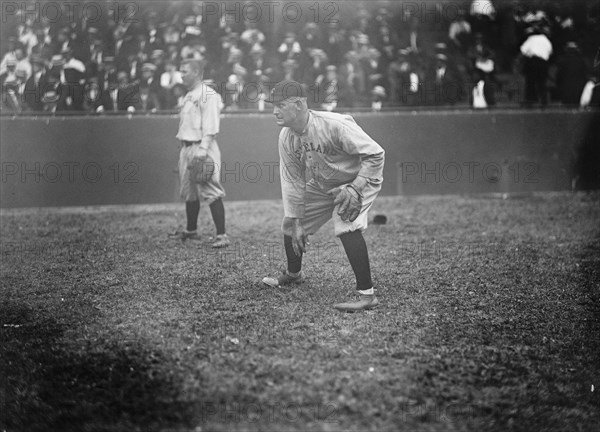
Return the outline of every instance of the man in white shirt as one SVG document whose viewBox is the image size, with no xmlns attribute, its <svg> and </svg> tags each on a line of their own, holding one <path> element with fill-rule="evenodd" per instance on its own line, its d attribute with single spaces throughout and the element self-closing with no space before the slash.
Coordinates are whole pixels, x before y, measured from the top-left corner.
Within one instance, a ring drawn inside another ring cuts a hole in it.
<svg viewBox="0 0 600 432">
<path fill-rule="evenodd" d="M 523 66 L 523 72 L 525 79 L 525 98 L 524 105 L 529 106 L 539 102 L 542 106 L 546 106 L 548 102 L 547 80 L 548 78 L 549 60 L 553 52 L 552 44 L 539 25 L 534 25 L 528 30 L 530 34 L 520 48 L 521 53 L 524 61 Z"/>
</svg>

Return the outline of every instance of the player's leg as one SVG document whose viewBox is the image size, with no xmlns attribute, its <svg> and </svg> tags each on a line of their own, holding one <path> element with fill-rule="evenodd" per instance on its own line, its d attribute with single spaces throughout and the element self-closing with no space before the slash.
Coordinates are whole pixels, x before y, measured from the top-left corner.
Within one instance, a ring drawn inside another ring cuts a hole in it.
<svg viewBox="0 0 600 432">
<path fill-rule="evenodd" d="M 197 224 L 200 208 L 200 203 L 199 199 L 192 201 L 185 201 L 186 209 L 186 231 L 189 233 L 197 233 Z"/>
<path fill-rule="evenodd" d="M 284 233 L 284 248 L 286 256 L 287 264 L 286 270 L 276 277 L 266 277 L 262 280 L 264 284 L 273 287 L 279 287 L 294 284 L 299 284 L 305 281 L 305 276 L 302 270 L 302 252 L 300 255 L 296 255 L 292 243 L 292 236 Z M 284 219 L 284 226 L 286 223 Z"/>
<path fill-rule="evenodd" d="M 352 269 L 355 275 L 356 281 L 356 290 L 368 294 L 367 291 L 373 292 L 373 285 L 371 275 L 370 264 L 367 246 L 363 235 L 360 230 L 345 233 L 339 236 Z"/>
<path fill-rule="evenodd" d="M 305 217 L 301 220 L 306 234 L 313 234 L 330 219 L 333 208 L 333 198 L 309 182 L 306 187 L 305 204 Z M 292 221 L 284 217 L 282 224 L 284 247 L 287 263 L 287 268 L 282 274 L 277 277 L 267 277 L 262 280 L 267 285 L 274 287 L 301 283 L 305 280 L 305 276 L 302 270 L 302 254 L 296 255 L 292 243 Z"/>
<path fill-rule="evenodd" d="M 216 238 L 212 245 L 213 248 L 220 248 L 227 247 L 230 243 L 230 239 L 226 233 L 225 220 L 225 210 L 223 200 L 226 194 L 224 189 L 220 181 L 220 170 L 221 164 L 220 153 L 215 143 L 214 148 L 209 149 L 209 154 L 215 163 L 215 168 L 211 177 L 207 183 L 200 184 L 200 189 L 203 199 L 208 202 L 212 217 L 216 230 Z"/>
<path fill-rule="evenodd" d="M 341 241 L 356 279 L 356 293 L 359 298 L 355 301 L 345 302 L 334 305 L 335 308 L 341 311 L 351 312 L 372 309 L 379 305 L 378 299 L 376 298 L 371 276 L 370 264 L 367 246 L 362 232 L 367 228 L 368 222 L 368 212 L 381 188 L 381 185 L 368 185 L 363 192 L 364 195 L 362 211 L 354 222 L 342 221 L 334 210 L 333 217 L 335 232 Z"/>
<path fill-rule="evenodd" d="M 191 181 L 189 171 L 187 168 L 192 156 L 192 146 L 183 146 L 180 151 L 179 163 L 178 166 L 180 185 L 180 195 L 185 202 L 186 218 L 186 229 L 183 231 L 177 231 L 169 236 L 182 240 L 193 239 L 200 239 L 197 230 L 197 224 L 200 208 L 200 204 L 198 192 L 196 185 Z"/>
</svg>

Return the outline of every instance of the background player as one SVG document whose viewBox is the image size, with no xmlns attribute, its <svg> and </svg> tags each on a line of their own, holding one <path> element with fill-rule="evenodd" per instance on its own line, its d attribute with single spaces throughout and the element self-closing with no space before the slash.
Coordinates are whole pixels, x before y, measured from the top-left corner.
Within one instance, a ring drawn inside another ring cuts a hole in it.
<svg viewBox="0 0 600 432">
<path fill-rule="evenodd" d="M 288 269 L 278 278 L 265 277 L 262 282 L 273 287 L 304 282 L 304 274 L 301 268 L 303 254 L 306 250 L 308 236 L 314 233 L 329 220 L 333 218 L 335 234 L 340 238 L 357 280 L 358 300 L 334 305 L 336 309 L 349 312 L 374 308 L 379 304 L 372 283 L 367 247 L 362 233 L 367 227 L 368 211 L 381 188 L 383 178 L 384 150 L 358 126 L 351 116 L 334 113 L 308 110 L 306 93 L 300 83 L 293 81 L 281 81 L 272 89 L 268 101 L 274 105 L 273 111 L 278 125 L 283 127 L 279 136 L 280 166 L 284 215 L 282 227 Z"/>
<path fill-rule="evenodd" d="M 208 203 L 217 232 L 216 241 L 211 245 L 216 248 L 229 246 L 230 241 L 225 231 L 225 212 L 222 199 L 226 194 L 220 182 L 220 175 L 221 155 L 216 139 L 220 125 L 220 112 L 223 104 L 220 95 L 202 81 L 205 65 L 203 60 L 187 59 L 182 62 L 180 67 L 183 83 L 189 90 L 184 99 L 180 112 L 179 130 L 176 136 L 181 142 L 181 147 L 179 160 L 180 194 L 185 201 L 187 226 L 184 231 L 177 232 L 172 236 L 183 240 L 190 239 L 199 239 L 197 231 L 197 223 L 200 207 L 200 196 Z M 199 183 L 195 181 L 192 171 L 206 161 L 211 161 L 215 171 L 203 181 Z"/>
</svg>

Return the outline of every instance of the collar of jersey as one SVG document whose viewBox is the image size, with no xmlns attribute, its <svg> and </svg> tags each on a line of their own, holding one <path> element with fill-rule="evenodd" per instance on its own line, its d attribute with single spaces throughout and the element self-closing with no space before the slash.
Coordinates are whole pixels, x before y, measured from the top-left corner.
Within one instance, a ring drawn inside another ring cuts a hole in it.
<svg viewBox="0 0 600 432">
<path fill-rule="evenodd" d="M 313 119 L 313 115 L 311 110 L 308 110 L 308 119 L 307 123 L 305 127 L 301 133 L 299 133 L 295 132 L 292 128 L 292 132 L 296 135 L 300 137 L 306 135 Z"/>
</svg>

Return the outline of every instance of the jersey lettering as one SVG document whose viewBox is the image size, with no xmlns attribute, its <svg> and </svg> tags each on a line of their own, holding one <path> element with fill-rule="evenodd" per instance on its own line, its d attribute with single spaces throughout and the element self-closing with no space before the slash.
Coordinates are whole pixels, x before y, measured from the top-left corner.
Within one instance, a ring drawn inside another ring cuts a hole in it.
<svg viewBox="0 0 600 432">
<path fill-rule="evenodd" d="M 321 144 L 317 144 L 317 146 L 312 142 L 302 142 L 300 145 L 300 149 L 297 149 L 295 153 L 298 158 L 302 158 L 302 153 L 314 152 L 330 156 L 333 156 L 337 154 L 335 150 L 332 148 L 321 146 Z"/>
</svg>

